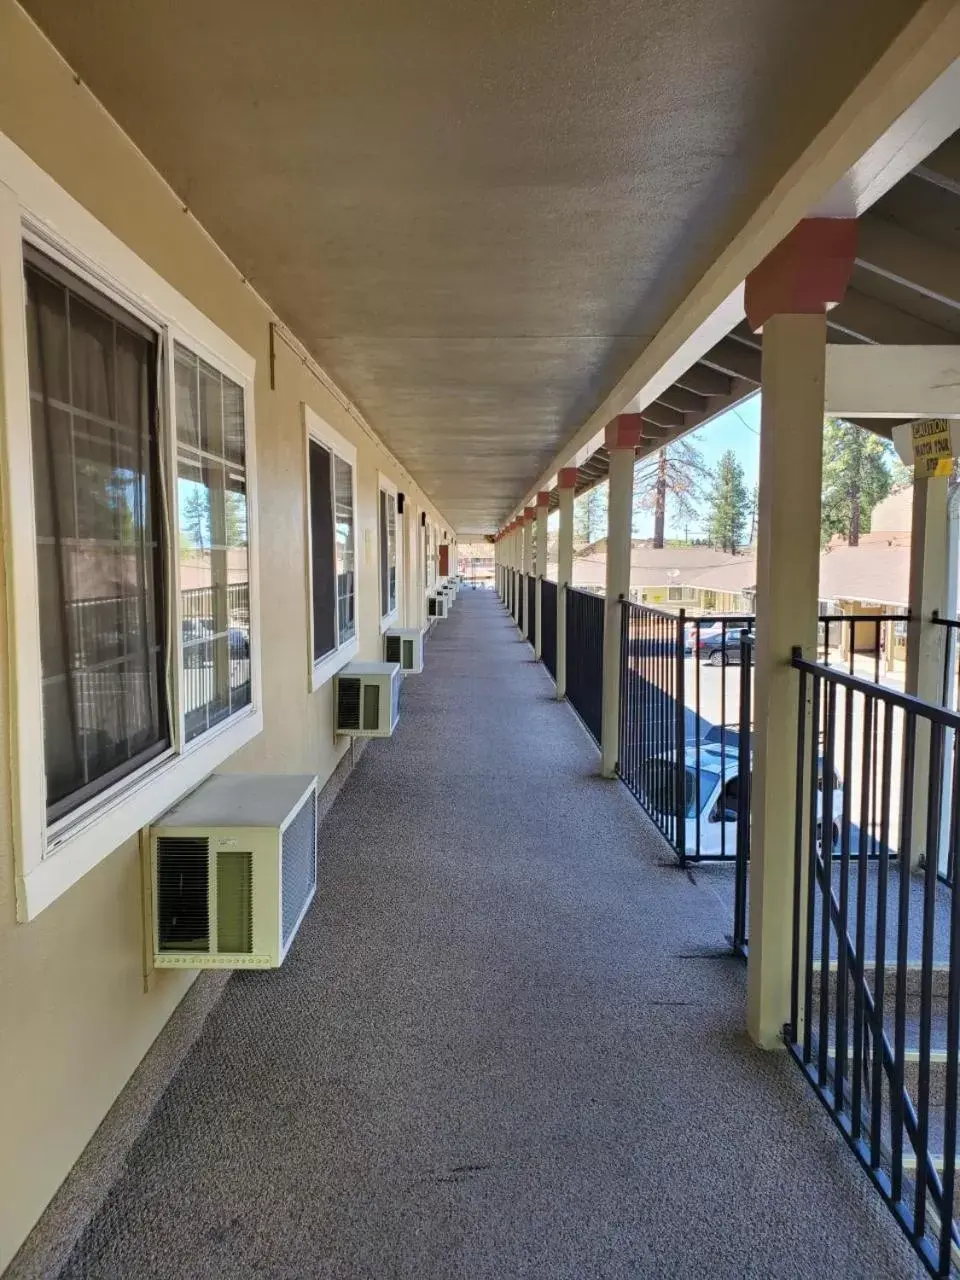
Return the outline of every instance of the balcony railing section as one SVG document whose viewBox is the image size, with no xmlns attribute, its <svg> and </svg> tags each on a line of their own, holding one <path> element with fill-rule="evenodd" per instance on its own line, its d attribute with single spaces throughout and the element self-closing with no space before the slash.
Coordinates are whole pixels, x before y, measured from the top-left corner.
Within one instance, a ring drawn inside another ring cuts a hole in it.
<svg viewBox="0 0 960 1280">
<path fill-rule="evenodd" d="M 540 584 L 541 590 L 541 655 L 543 663 L 554 680 L 556 680 L 557 670 L 557 584 L 543 577 Z"/>
<path fill-rule="evenodd" d="M 936 854 L 943 841 L 956 850 L 960 829 L 959 714 L 804 658 L 797 651 L 793 664 L 798 673 L 797 812 L 795 838 L 792 1000 L 786 1039 L 794 1056 L 933 1276 L 951 1275 L 958 1238 L 955 1209 L 960 1026 L 960 903 L 955 882 L 941 882 Z"/>
<path fill-rule="evenodd" d="M 598 744 L 601 736 L 604 628 L 605 600 L 600 596 L 571 588 L 565 588 L 566 657 L 567 665 L 566 675 L 567 697 Z"/>
</svg>

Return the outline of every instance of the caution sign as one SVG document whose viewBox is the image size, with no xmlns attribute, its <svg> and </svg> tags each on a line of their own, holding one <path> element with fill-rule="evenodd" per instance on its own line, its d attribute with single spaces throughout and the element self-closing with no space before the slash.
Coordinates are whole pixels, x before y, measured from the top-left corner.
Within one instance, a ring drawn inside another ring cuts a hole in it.
<svg viewBox="0 0 960 1280">
<path fill-rule="evenodd" d="M 910 426 L 916 479 L 925 479 L 937 476 L 951 476 L 953 469 L 953 456 L 951 438 L 950 423 L 948 419 L 939 418 L 912 422 Z"/>
</svg>

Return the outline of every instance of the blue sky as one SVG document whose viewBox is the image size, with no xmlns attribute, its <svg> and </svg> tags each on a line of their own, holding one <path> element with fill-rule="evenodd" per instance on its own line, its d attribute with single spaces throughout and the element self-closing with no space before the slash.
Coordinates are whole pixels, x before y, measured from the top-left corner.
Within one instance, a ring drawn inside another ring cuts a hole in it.
<svg viewBox="0 0 960 1280">
<path fill-rule="evenodd" d="M 722 454 L 729 448 L 734 451 L 744 471 L 747 486 L 751 491 L 758 480 L 759 458 L 760 398 L 759 392 L 733 410 L 728 410 L 710 423 L 687 436 L 687 441 L 701 452 L 705 466 L 711 470 L 715 468 Z M 701 537 L 703 528 L 691 520 L 689 527 L 680 525 L 673 511 L 673 505 L 668 497 L 666 519 L 666 538 Z M 650 516 L 637 519 L 638 537 L 652 537 L 654 517 Z"/>
</svg>

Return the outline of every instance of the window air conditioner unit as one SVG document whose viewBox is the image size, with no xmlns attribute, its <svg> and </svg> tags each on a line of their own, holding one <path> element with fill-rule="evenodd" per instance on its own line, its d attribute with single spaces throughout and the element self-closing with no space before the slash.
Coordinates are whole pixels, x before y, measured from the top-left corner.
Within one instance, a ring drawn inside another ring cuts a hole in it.
<svg viewBox="0 0 960 1280">
<path fill-rule="evenodd" d="M 214 775 L 149 828 L 155 968 L 203 969 L 264 969 L 281 965 L 316 892 L 316 777 L 307 775 L 223 775 Z"/>
<path fill-rule="evenodd" d="M 428 617 L 432 619 L 444 619 L 448 616 L 449 606 L 449 601 L 445 593 L 441 592 L 437 593 L 428 597 L 427 602 L 427 609 Z"/>
<path fill-rule="evenodd" d="M 403 672 L 418 674 L 423 672 L 423 633 L 417 628 L 391 628 L 384 635 L 384 657 L 386 662 L 399 664 Z"/>
<path fill-rule="evenodd" d="M 392 735 L 399 716 L 399 694 L 401 671 L 399 664 L 388 662 L 355 662 L 347 665 L 334 677 L 335 733 L 358 737 L 387 737 Z"/>
</svg>

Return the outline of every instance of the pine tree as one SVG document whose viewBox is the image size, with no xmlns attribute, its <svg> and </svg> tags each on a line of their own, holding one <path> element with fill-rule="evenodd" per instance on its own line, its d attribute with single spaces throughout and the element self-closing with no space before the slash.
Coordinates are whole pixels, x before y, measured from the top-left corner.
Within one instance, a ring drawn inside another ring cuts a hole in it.
<svg viewBox="0 0 960 1280">
<path fill-rule="evenodd" d="M 703 483 L 709 473 L 703 461 L 702 454 L 687 438 L 670 444 L 659 450 L 653 458 L 646 458 L 636 464 L 634 474 L 633 520 L 635 528 L 642 514 L 652 511 L 654 518 L 653 546 L 661 550 L 665 543 L 666 522 L 669 502 L 672 507 L 672 518 L 679 522 L 697 521 L 699 511 L 699 504 L 703 496 Z"/>
<path fill-rule="evenodd" d="M 607 536 L 608 482 L 604 481 L 576 497 L 574 503 L 573 526 L 575 543 L 581 548 Z"/>
<path fill-rule="evenodd" d="M 861 533 L 869 531 L 873 507 L 890 493 L 893 482 L 891 465 L 895 455 L 892 445 L 862 428 L 839 419 L 827 418 L 823 435 L 823 469 L 821 519 L 821 542 L 826 545 L 832 535 L 838 534 L 846 538 L 850 546 L 858 546 Z"/>
<path fill-rule="evenodd" d="M 751 513 L 751 497 L 745 482 L 744 471 L 733 450 L 728 449 L 721 457 L 713 476 L 712 485 L 708 495 L 709 511 L 707 526 L 709 541 L 716 547 L 734 554 L 744 542 L 744 536 Z"/>
</svg>

